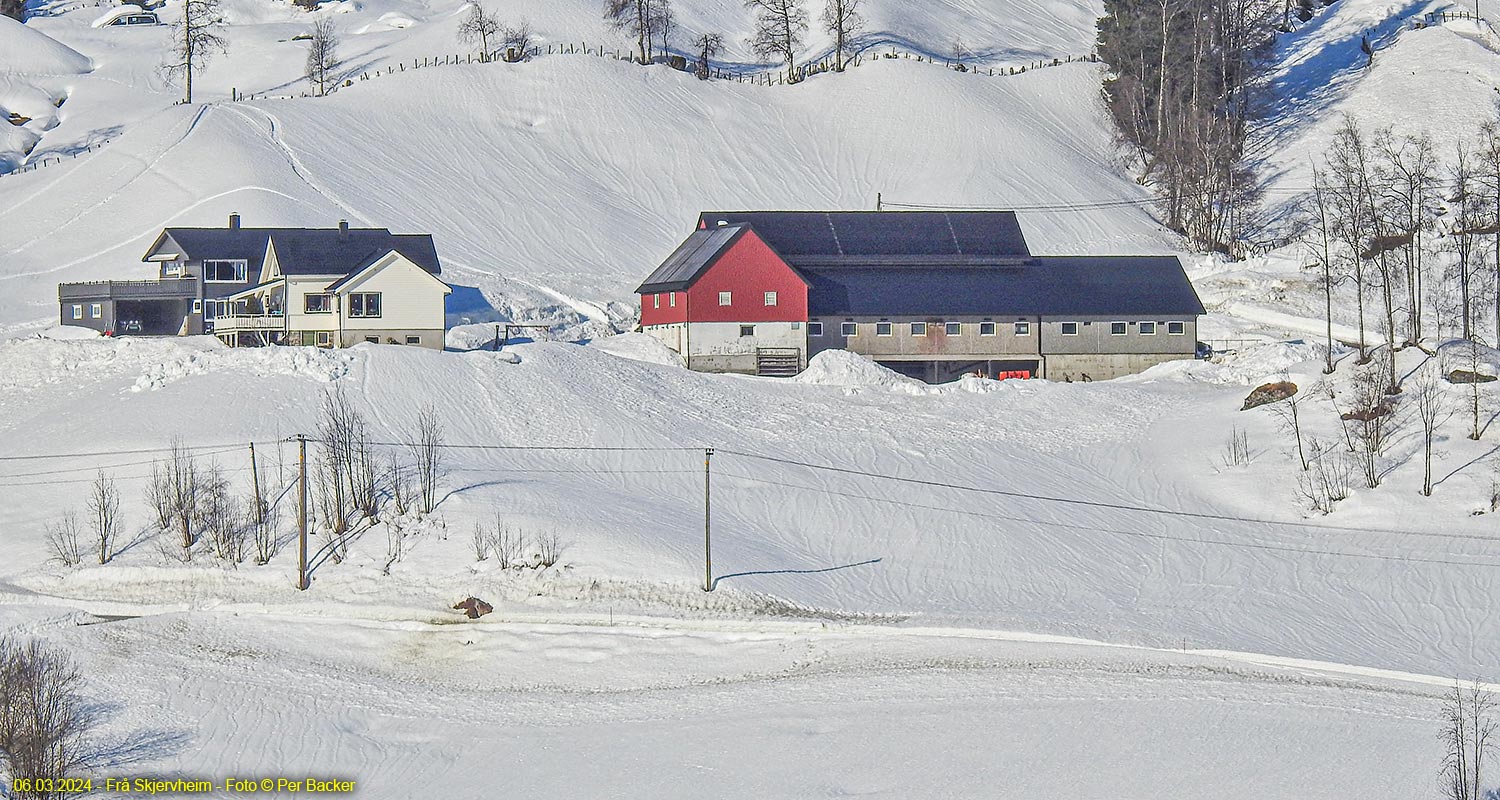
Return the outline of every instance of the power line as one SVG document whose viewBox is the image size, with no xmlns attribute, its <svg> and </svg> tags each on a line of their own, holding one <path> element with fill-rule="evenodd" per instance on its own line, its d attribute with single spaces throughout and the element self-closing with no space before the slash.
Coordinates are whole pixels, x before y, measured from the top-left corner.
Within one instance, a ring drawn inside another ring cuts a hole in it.
<svg viewBox="0 0 1500 800">
<path fill-rule="evenodd" d="M 9 456 L 0 456 L 0 462 L 56 459 L 89 458 L 112 456 L 169 453 L 174 450 L 187 451 L 197 451 L 218 449 L 226 451 L 246 446 L 249 442 L 232 442 L 209 445 L 146 448 L 138 449 L 67 453 L 46 453 Z"/>
<path fill-rule="evenodd" d="M 1303 548 L 1281 545 L 1185 537 L 1082 525 L 1012 516 L 1006 516 L 1005 521 L 1082 531 L 1177 542 L 1310 555 L 1321 555 L 1386 561 L 1454 566 L 1497 568 L 1500 563 L 1466 561 L 1410 556 L 1398 556 Z M 842 492 L 727 473 L 725 477 L 785 488 L 802 490 L 916 509 L 935 511 L 996 521 L 996 515 Z"/>
<path fill-rule="evenodd" d="M 1194 512 L 1062 496 L 1032 494 L 1019 491 L 978 487 L 884 474 L 849 468 L 818 464 L 771 456 L 721 449 L 717 453 L 823 471 L 981 494 L 1110 510 L 1143 513 L 1203 520 L 1265 525 L 1337 533 L 1365 533 L 1376 532 L 1445 539 L 1475 540 L 1490 543 L 1500 543 L 1500 538 L 1468 534 L 1452 534 L 1392 529 L 1374 529 L 1324 525 L 1314 523 L 1253 518 L 1207 512 Z"/>
</svg>

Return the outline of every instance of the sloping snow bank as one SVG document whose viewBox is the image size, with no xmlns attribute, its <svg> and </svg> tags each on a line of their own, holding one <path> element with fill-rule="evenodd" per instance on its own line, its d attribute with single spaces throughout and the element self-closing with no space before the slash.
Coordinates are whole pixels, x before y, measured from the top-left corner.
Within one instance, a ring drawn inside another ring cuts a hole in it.
<svg viewBox="0 0 1500 800">
<path fill-rule="evenodd" d="M 672 350 L 659 340 L 647 334 L 637 333 L 629 333 L 601 338 L 592 342 L 588 346 L 599 351 L 619 357 L 642 362 L 670 366 L 683 367 L 684 362 L 680 354 Z"/>
<path fill-rule="evenodd" d="M 811 357 L 806 370 L 794 379 L 802 384 L 850 387 L 875 387 L 917 395 L 932 393 L 932 388 L 916 379 L 901 375 L 858 354 L 841 350 L 828 350 Z"/>
<path fill-rule="evenodd" d="M 0 16 L 0 73 L 61 75 L 66 74 L 83 74 L 91 71 L 94 66 L 91 59 L 45 34 L 8 17 Z"/>
</svg>

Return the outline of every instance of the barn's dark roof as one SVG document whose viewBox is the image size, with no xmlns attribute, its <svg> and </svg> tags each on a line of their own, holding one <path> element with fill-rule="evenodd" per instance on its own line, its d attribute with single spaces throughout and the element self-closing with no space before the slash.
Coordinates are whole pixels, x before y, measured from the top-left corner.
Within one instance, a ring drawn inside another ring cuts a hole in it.
<svg viewBox="0 0 1500 800">
<path fill-rule="evenodd" d="M 809 283 L 809 313 L 812 317 L 959 315 L 1181 315 L 1201 315 L 1205 311 L 1177 257 L 1126 257 L 1043 257 L 1015 267 L 959 268 L 844 268 L 798 269 Z"/>
<path fill-rule="evenodd" d="M 759 236 L 793 266 L 860 265 L 906 261 L 917 263 L 942 259 L 950 263 L 1023 260 L 1031 255 L 1014 212 L 969 212 L 953 211 L 907 212 L 706 211 L 700 215 L 699 229 L 711 230 L 721 225 L 750 224 Z"/>
<path fill-rule="evenodd" d="M 636 291 L 641 294 L 685 290 L 748 228 L 742 225 L 728 225 L 694 232 L 655 270 Z"/>
<path fill-rule="evenodd" d="M 344 274 L 361 268 L 394 249 L 435 276 L 442 272 L 431 235 L 393 234 L 385 228 L 350 228 L 345 235 L 337 228 L 171 228 L 165 229 L 143 260 L 159 250 L 170 249 L 168 239 L 175 244 L 185 259 L 245 259 L 252 274 L 262 267 L 268 241 L 274 241 L 279 265 L 284 274 Z"/>
</svg>

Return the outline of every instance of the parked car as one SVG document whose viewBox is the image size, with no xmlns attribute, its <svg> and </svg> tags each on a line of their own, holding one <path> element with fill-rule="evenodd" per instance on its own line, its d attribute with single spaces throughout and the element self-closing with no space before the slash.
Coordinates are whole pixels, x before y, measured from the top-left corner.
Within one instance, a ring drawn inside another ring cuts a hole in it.
<svg viewBox="0 0 1500 800">
<path fill-rule="evenodd" d="M 109 27 L 120 26 L 151 25 L 156 25 L 160 24 L 159 17 L 154 13 L 146 12 L 148 13 L 135 13 L 122 16 L 109 23 Z"/>
<path fill-rule="evenodd" d="M 123 320 L 118 323 L 116 332 L 121 334 L 130 333 L 140 333 L 144 330 L 141 320 Z"/>
</svg>

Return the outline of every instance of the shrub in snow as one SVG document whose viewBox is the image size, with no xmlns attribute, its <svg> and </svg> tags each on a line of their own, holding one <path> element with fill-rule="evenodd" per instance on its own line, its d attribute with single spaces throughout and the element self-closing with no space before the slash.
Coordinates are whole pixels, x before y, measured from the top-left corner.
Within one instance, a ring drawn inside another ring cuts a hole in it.
<svg viewBox="0 0 1500 800">
<path fill-rule="evenodd" d="M 45 535 L 48 548 L 54 557 L 66 566 L 76 566 L 82 562 L 82 553 L 78 522 L 75 514 L 70 512 L 56 522 L 46 524 Z"/>
<path fill-rule="evenodd" d="M 82 674 L 66 652 L 34 640 L 25 642 L 10 638 L 0 638 L 0 761 L 8 770 L 12 778 L 37 778 L 58 779 L 75 775 L 86 766 L 86 739 L 99 720 L 81 696 Z M 62 797 L 49 791 L 17 792 L 20 797 Z"/>
</svg>

